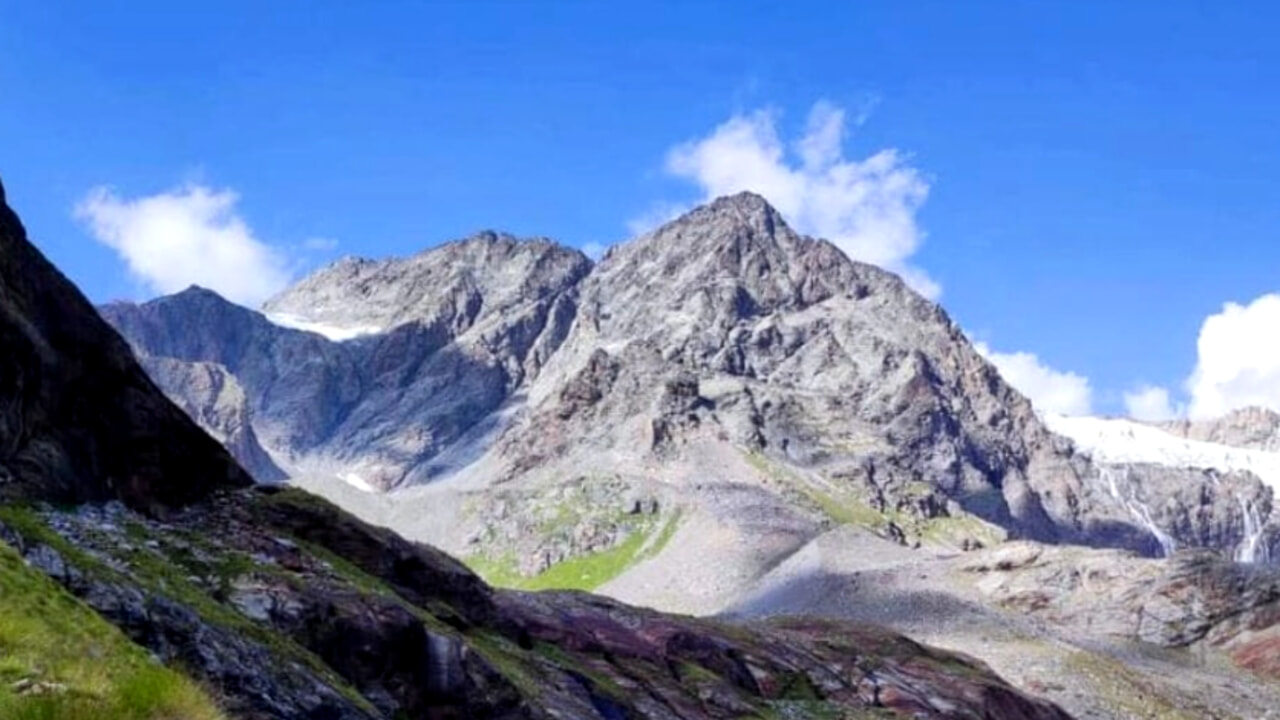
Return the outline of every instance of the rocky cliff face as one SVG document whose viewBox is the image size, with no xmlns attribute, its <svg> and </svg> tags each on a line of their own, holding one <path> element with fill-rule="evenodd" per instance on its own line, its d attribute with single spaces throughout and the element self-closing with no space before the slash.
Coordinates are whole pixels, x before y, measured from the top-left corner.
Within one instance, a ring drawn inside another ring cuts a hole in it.
<svg viewBox="0 0 1280 720">
<path fill-rule="evenodd" d="M 325 473 L 380 489 L 429 480 L 453 462 L 440 456 L 479 431 L 516 390 L 537 372 L 559 345 L 576 311 L 575 285 L 591 266 L 585 256 L 541 240 L 520 242 L 509 236 L 486 233 L 402 260 L 378 262 L 347 260 L 326 269 L 267 304 L 274 322 L 198 288 L 140 306 L 117 304 L 101 309 L 105 318 L 126 334 L 142 356 L 221 365 L 244 387 L 255 428 L 282 465 L 294 474 Z M 159 368 L 161 385 L 179 390 L 182 369 L 171 365 Z"/>
<path fill-rule="evenodd" d="M 897 277 L 872 266 L 853 262 L 828 243 L 798 236 L 759 196 L 745 194 L 716 201 L 645 237 L 616 248 L 583 284 L 580 316 L 553 367 L 530 390 L 533 420 L 508 432 L 506 448 L 516 464 L 532 464 L 518 453 L 555 455 L 588 445 L 586 437 L 606 446 L 635 440 L 614 430 L 641 417 L 647 421 L 647 448 L 658 452 L 713 424 L 729 444 L 836 478 L 869 494 L 874 504 L 891 503 L 915 482 L 931 487 L 940 506 L 951 498 L 967 511 L 1021 534 L 1045 539 L 1071 534 L 1079 518 L 1067 506 L 1084 491 L 1076 475 L 1084 469 L 1056 460 L 1052 438 L 1037 421 L 1028 402 L 1005 385 L 939 307 L 915 294 Z M 548 426 L 564 441 L 560 446 L 546 441 Z M 1059 491 L 1056 497 L 1040 492 L 1036 484 Z"/>
<path fill-rule="evenodd" d="M 225 366 L 214 363 L 186 362 L 166 357 L 143 357 L 139 362 L 165 393 L 214 438 L 223 444 L 232 455 L 259 483 L 279 482 L 287 477 L 260 444 L 252 423 L 252 414 L 243 388 Z"/>
<path fill-rule="evenodd" d="M 184 406 L 206 408 L 208 392 L 190 380 L 211 372 L 232 379 L 243 394 L 255 434 L 285 462 L 321 447 L 364 394 L 364 377 L 359 358 L 343 345 L 332 343 L 319 335 L 282 328 L 269 322 L 261 314 L 233 305 L 209 290 L 195 288 L 140 306 L 117 304 L 100 308 L 101 315 L 120 330 L 155 372 L 159 384 L 179 398 Z M 222 429 L 207 423 L 208 428 L 218 434 Z"/>
<path fill-rule="evenodd" d="M 451 557 L 362 522 L 305 492 L 270 485 L 248 490 L 249 477 L 148 380 L 121 340 L 27 241 L 11 210 L 0 205 L 0 337 L 7 349 L 0 393 L 6 496 L 0 504 L 0 540 L 75 597 L 58 596 L 55 607 L 91 608 L 160 660 L 195 676 L 231 717 L 259 719 L 506 718 L 663 719 L 869 716 L 1061 719 L 1068 715 L 1049 703 L 1027 697 L 964 656 L 933 650 L 878 628 L 813 620 L 764 622 L 752 627 L 669 616 L 582 594 L 530 595 L 495 591 Z M 236 373 L 246 396 L 308 400 L 282 384 L 290 376 L 342 384 L 344 349 L 314 343 L 315 335 L 279 333 L 255 315 L 224 306 L 199 290 L 186 296 L 234 341 L 206 348 L 199 333 L 182 334 L 161 324 L 169 305 L 156 305 L 133 326 L 174 349 L 215 354 L 187 384 L 172 384 L 206 399 L 190 408 L 219 410 L 201 420 L 230 429 L 244 417 L 225 372 Z M 68 717 L 100 688 L 74 686 L 77 678 L 54 678 L 40 685 L 46 695 L 27 701 L 6 683 L 0 697 L 24 716 Z M 263 366 L 262 357 L 288 358 L 305 366 L 313 351 L 339 364 L 309 367 Z M 143 720 L 175 717 L 165 708 Z"/>
<path fill-rule="evenodd" d="M 1269 451 L 1280 451 L 1280 414 L 1263 408 L 1252 407 L 1233 411 L 1221 418 L 1201 421 L 1180 420 L 1161 423 L 1160 427 L 1171 434 L 1191 440 L 1216 443 L 1233 447 Z"/>
</svg>

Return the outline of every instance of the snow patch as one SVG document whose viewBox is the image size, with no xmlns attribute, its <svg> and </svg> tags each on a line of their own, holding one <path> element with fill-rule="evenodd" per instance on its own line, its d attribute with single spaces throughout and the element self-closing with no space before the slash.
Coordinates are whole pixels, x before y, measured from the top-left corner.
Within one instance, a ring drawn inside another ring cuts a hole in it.
<svg viewBox="0 0 1280 720">
<path fill-rule="evenodd" d="M 362 491 L 372 493 L 376 493 L 378 490 L 360 476 L 354 473 L 339 474 L 339 478 L 350 485 Z"/>
<path fill-rule="evenodd" d="M 1280 490 L 1280 453 L 1259 450 L 1238 448 L 1215 443 L 1183 439 L 1151 426 L 1130 420 L 1045 415 L 1043 419 L 1050 430 L 1071 439 L 1079 450 L 1101 463 L 1113 464 L 1142 463 L 1185 468 L 1211 469 L 1222 472 L 1250 471 L 1275 490 Z"/>
<path fill-rule="evenodd" d="M 274 324 L 281 327 L 315 333 L 323 336 L 332 341 L 340 342 L 360 337 L 384 332 L 384 328 L 370 325 L 362 326 L 341 326 L 315 322 L 298 315 L 282 313 L 266 313 L 265 317 Z"/>
</svg>

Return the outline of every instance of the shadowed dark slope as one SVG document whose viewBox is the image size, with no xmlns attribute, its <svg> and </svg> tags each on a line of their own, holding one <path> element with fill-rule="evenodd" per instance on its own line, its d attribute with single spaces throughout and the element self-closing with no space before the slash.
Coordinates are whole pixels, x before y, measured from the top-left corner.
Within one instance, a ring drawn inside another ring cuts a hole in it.
<svg viewBox="0 0 1280 720">
<path fill-rule="evenodd" d="M 162 395 L 133 357 L 126 343 L 98 315 L 90 303 L 27 239 L 22 223 L 6 203 L 0 188 L 0 354 L 0 479 L 6 494 L 33 495 L 51 500 L 68 502 L 119 499 L 139 510 L 158 511 L 199 499 L 218 487 L 248 486 L 250 478 L 223 449 Z"/>
</svg>

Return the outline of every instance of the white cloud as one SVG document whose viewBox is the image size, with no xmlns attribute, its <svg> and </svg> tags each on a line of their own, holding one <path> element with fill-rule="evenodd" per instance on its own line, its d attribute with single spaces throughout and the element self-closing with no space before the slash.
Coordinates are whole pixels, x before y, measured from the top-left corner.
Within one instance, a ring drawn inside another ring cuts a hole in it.
<svg viewBox="0 0 1280 720">
<path fill-rule="evenodd" d="M 1169 391 L 1163 387 L 1148 385 L 1142 385 L 1132 391 L 1123 394 L 1123 398 L 1127 415 L 1133 419 L 1152 422 L 1168 420 L 1181 415 L 1181 408 L 1176 408 L 1171 400 Z"/>
<path fill-rule="evenodd" d="M 217 190 L 193 183 L 162 194 L 132 199 L 120 197 L 110 189 L 101 187 L 91 190 L 75 209 L 76 218 L 83 222 L 94 238 L 116 251 L 127 265 L 129 270 L 149 291 L 168 294 L 196 284 L 216 291 L 233 301 L 255 307 L 290 281 L 289 260 L 283 253 L 260 240 L 235 210 L 239 195 L 229 189 Z"/>
<path fill-rule="evenodd" d="M 844 109 L 823 100 L 812 107 L 804 133 L 788 147 L 778 133 L 778 112 L 766 109 L 732 117 L 707 136 L 672 148 L 665 161 L 668 173 L 695 182 L 708 200 L 746 190 L 762 194 L 800 232 L 828 239 L 854 259 L 872 263 L 901 274 L 916 290 L 933 299 L 941 293 L 939 285 L 908 261 L 921 245 L 924 234 L 916 222 L 916 212 L 928 196 L 929 183 L 897 150 L 885 149 L 861 160 L 845 158 L 843 147 L 848 123 Z M 670 213 L 670 206 L 643 220 L 652 221 Z"/>
<path fill-rule="evenodd" d="M 1217 417 L 1231 410 L 1249 406 L 1261 406 L 1280 411 L 1280 294 L 1267 294 L 1246 305 L 1226 303 L 1221 312 L 1207 318 L 1202 325 L 1197 345 L 1198 355 L 1197 365 L 1186 386 L 1190 399 L 1189 414 L 1195 418 Z"/>
<path fill-rule="evenodd" d="M 973 344 L 978 352 L 995 366 L 1004 380 L 1028 398 L 1039 412 L 1074 416 L 1091 414 L 1092 392 L 1088 379 L 1075 373 L 1056 370 L 1042 363 L 1036 355 L 1025 352 L 1003 353 L 993 351 L 986 343 L 978 342 Z"/>
</svg>

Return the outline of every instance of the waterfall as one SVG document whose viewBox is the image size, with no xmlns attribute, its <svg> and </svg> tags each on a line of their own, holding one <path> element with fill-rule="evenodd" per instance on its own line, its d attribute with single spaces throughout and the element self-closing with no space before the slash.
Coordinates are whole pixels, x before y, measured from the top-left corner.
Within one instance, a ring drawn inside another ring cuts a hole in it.
<svg viewBox="0 0 1280 720">
<path fill-rule="evenodd" d="M 430 691 L 434 693 L 447 693 L 454 690 L 459 681 L 456 670 L 459 660 L 457 644 L 452 638 L 428 631 L 427 636 L 428 657 L 427 662 L 427 684 Z"/>
<path fill-rule="evenodd" d="M 1109 491 L 1112 497 L 1121 504 L 1134 519 L 1155 538 L 1161 549 L 1161 557 L 1168 557 L 1176 550 L 1177 544 L 1176 540 L 1156 524 L 1151 515 L 1149 507 L 1137 497 L 1136 492 L 1123 492 L 1117 481 L 1117 472 L 1113 468 L 1105 467 L 1099 467 L 1100 478 L 1107 482 Z M 1130 490 L 1133 484 L 1129 482 L 1129 470 L 1124 469 L 1124 479 Z"/>
<path fill-rule="evenodd" d="M 1269 548 L 1263 541 L 1263 524 L 1253 502 L 1245 499 L 1243 495 L 1236 493 L 1243 517 L 1244 535 L 1234 554 L 1234 558 L 1237 562 L 1246 563 L 1269 563 Z"/>
</svg>

